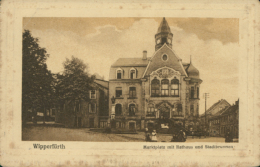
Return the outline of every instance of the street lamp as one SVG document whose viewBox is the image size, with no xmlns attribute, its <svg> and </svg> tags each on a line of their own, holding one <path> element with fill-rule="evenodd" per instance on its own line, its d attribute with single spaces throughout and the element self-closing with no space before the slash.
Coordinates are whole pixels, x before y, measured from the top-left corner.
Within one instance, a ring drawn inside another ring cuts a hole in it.
<svg viewBox="0 0 260 167">
<path fill-rule="evenodd" d="M 207 98 L 209 98 L 209 93 L 204 93 L 205 101 L 205 130 L 207 133 L 207 124 L 206 121 L 207 123 L 206 118 L 206 108 Z M 205 132 L 205 136 L 206 138 L 206 134 Z"/>
</svg>

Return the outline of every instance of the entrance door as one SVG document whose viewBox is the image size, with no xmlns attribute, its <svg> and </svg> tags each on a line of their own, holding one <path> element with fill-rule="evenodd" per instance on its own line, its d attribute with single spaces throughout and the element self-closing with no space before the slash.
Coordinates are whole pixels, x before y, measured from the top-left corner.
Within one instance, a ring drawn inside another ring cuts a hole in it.
<svg viewBox="0 0 260 167">
<path fill-rule="evenodd" d="M 168 107 L 164 107 L 160 109 L 160 118 L 163 119 L 169 119 L 170 117 L 170 109 Z"/>
<path fill-rule="evenodd" d="M 130 130 L 134 130 L 135 128 L 135 123 L 133 122 L 129 122 L 129 128 Z"/>
<path fill-rule="evenodd" d="M 148 123 L 147 126 L 149 131 L 152 131 L 154 128 L 154 124 L 152 123 Z"/>
<path fill-rule="evenodd" d="M 90 128 L 94 128 L 94 118 L 89 118 L 89 124 Z"/>
</svg>

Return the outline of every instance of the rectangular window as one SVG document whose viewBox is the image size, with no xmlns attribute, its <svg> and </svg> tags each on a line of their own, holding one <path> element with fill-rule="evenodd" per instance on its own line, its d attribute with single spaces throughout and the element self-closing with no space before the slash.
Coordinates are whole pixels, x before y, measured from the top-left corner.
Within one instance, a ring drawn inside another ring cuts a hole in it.
<svg viewBox="0 0 260 167">
<path fill-rule="evenodd" d="M 136 97 L 136 88 L 134 87 L 129 87 L 129 97 Z"/>
<path fill-rule="evenodd" d="M 178 104 L 177 107 L 177 111 L 179 116 L 182 116 L 182 104 Z"/>
<path fill-rule="evenodd" d="M 130 104 L 129 107 L 129 116 L 134 116 L 135 114 L 135 109 L 136 111 L 135 106 L 135 104 Z"/>
<path fill-rule="evenodd" d="M 90 103 L 89 106 L 89 113 L 95 113 L 96 111 L 96 104 L 92 103 Z"/>
<path fill-rule="evenodd" d="M 169 85 L 165 84 L 163 85 L 162 86 L 162 96 L 168 96 L 169 94 Z"/>
<path fill-rule="evenodd" d="M 194 98 L 194 87 L 191 87 L 191 91 L 190 98 Z"/>
<path fill-rule="evenodd" d="M 100 128 L 106 128 L 107 126 L 107 122 L 103 121 L 101 122 L 100 123 Z"/>
<path fill-rule="evenodd" d="M 193 116 L 194 116 L 194 105 L 190 105 L 190 115 Z"/>
<path fill-rule="evenodd" d="M 147 116 L 155 116 L 155 109 L 153 104 L 149 104 L 147 111 Z"/>
<path fill-rule="evenodd" d="M 197 98 L 199 98 L 199 87 L 197 87 Z"/>
<path fill-rule="evenodd" d="M 96 91 L 95 90 L 91 90 L 90 93 L 90 99 L 96 99 Z"/>
<path fill-rule="evenodd" d="M 116 97 L 121 97 L 122 95 L 122 87 L 116 87 Z"/>
</svg>

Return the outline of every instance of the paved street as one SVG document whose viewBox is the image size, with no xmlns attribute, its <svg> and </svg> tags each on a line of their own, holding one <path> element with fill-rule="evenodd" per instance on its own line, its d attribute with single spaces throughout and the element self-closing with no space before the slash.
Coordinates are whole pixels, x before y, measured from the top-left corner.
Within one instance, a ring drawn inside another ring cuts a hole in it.
<svg viewBox="0 0 260 167">
<path fill-rule="evenodd" d="M 37 126 L 30 125 L 23 128 L 22 135 L 23 142 L 24 141 L 85 141 L 116 142 L 144 142 L 144 132 L 138 132 L 138 134 L 106 134 L 106 133 L 90 131 L 90 129 L 88 128 L 74 129 L 70 128 L 56 127 L 39 125 Z M 188 137 L 186 142 L 224 142 L 225 139 L 220 137 L 210 137 L 204 138 L 203 136 L 200 140 L 197 136 L 193 139 L 190 137 Z M 171 139 L 171 135 L 167 134 L 157 134 L 158 143 L 159 142 L 169 142 Z"/>
</svg>

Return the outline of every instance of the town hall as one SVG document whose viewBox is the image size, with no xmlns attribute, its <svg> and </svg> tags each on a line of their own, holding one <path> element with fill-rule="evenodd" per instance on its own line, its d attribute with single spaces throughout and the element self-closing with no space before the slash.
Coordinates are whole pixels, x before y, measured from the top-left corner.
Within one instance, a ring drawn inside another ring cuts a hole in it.
<svg viewBox="0 0 260 167">
<path fill-rule="evenodd" d="M 155 129 L 172 126 L 181 126 L 187 129 L 196 124 L 195 120 L 199 115 L 199 103 L 200 85 L 202 82 L 199 75 L 199 70 L 191 63 L 193 62 L 187 63 L 182 62 L 181 55 L 177 55 L 172 44 L 174 37 L 168 24 L 166 19 L 163 18 L 156 34 L 155 35 L 155 50 L 151 57 L 147 57 L 147 51 L 144 51 L 140 58 L 120 58 L 111 65 L 109 76 L 109 122 L 112 128 L 133 129 L 145 129 L 143 128 Z"/>
</svg>

